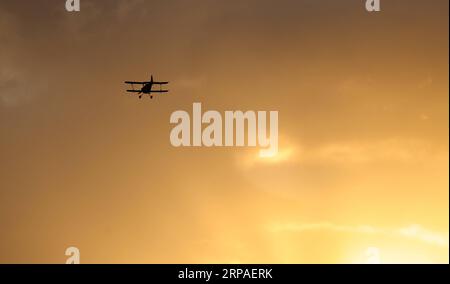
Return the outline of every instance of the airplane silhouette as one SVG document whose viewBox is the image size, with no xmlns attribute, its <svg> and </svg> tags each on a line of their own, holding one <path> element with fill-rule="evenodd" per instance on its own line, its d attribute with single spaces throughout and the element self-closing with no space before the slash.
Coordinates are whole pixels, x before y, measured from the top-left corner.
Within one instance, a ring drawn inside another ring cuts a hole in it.
<svg viewBox="0 0 450 284">
<path fill-rule="evenodd" d="M 161 82 L 155 81 L 153 80 L 153 76 L 151 74 L 151 80 L 146 82 L 129 81 L 125 81 L 125 84 L 131 84 L 132 88 L 132 90 L 127 90 L 127 92 L 136 93 L 140 94 L 139 95 L 139 99 L 141 99 L 144 93 L 145 94 L 149 94 L 149 95 L 152 100 L 153 96 L 152 93 L 166 93 L 170 91 L 166 90 L 162 90 L 162 85 L 166 85 L 170 82 Z M 134 90 L 134 84 L 142 85 L 141 89 L 139 90 Z M 160 85 L 160 89 L 158 90 L 154 90 L 152 89 L 153 85 Z"/>
</svg>

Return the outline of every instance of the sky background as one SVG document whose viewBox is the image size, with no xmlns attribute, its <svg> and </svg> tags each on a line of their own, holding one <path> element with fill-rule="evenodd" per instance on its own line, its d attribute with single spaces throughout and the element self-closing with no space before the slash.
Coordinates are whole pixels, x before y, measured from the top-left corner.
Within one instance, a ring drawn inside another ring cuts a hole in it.
<svg viewBox="0 0 450 284">
<path fill-rule="evenodd" d="M 448 48 L 449 2 L 445 0 L 382 0 L 382 13 L 367 13 L 364 0 L 255 0 L 207 1 L 81 0 L 81 13 L 67 13 L 64 0 L 0 0 L 0 263 L 65 263 L 65 248 L 73 245 L 81 249 L 81 263 L 366 263 L 371 246 L 379 250 L 381 263 L 449 263 L 449 65 Z M 178 109 L 191 112 L 193 102 L 201 102 L 204 110 L 279 110 L 279 154 L 271 158 L 261 158 L 254 148 L 175 148 L 170 145 L 170 114 Z M 168 96 L 140 100 L 126 91 L 125 80 L 147 80 L 152 73 L 156 80 L 170 80 Z"/>
</svg>

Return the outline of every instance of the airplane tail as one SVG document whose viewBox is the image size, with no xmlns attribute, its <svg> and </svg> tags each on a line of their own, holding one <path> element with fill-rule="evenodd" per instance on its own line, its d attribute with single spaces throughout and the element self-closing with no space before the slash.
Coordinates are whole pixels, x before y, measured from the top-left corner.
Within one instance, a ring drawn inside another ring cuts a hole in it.
<svg viewBox="0 0 450 284">
<path fill-rule="evenodd" d="M 151 82 L 153 82 L 153 76 L 151 74 Z"/>
</svg>

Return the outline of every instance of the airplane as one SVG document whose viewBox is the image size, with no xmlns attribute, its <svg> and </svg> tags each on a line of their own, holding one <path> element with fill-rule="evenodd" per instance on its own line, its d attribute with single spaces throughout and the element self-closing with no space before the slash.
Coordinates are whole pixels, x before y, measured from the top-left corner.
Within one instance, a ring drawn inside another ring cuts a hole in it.
<svg viewBox="0 0 450 284">
<path fill-rule="evenodd" d="M 166 85 L 170 82 L 158 82 L 153 80 L 153 76 L 151 74 L 151 80 L 146 82 L 126 81 L 125 80 L 125 84 L 131 84 L 132 88 L 132 90 L 127 90 L 127 92 L 136 93 L 140 94 L 139 95 L 139 99 L 141 99 L 144 94 L 149 94 L 150 98 L 153 99 L 153 97 L 152 93 L 166 93 L 170 91 L 166 90 L 162 90 L 162 85 Z M 134 84 L 142 85 L 142 88 L 139 90 L 134 90 Z M 152 89 L 153 85 L 160 85 L 160 89 L 158 90 L 154 90 Z"/>
</svg>

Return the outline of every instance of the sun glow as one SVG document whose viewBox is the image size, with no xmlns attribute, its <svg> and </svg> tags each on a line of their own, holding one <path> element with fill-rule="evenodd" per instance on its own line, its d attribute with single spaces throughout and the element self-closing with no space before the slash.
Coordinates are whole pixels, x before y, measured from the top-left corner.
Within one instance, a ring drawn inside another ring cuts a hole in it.
<svg viewBox="0 0 450 284">
<path fill-rule="evenodd" d="M 277 163 L 287 161 L 296 153 L 292 147 L 285 147 L 287 148 L 280 149 L 276 152 L 272 151 L 268 153 L 259 153 L 259 160 L 266 162 Z"/>
</svg>

